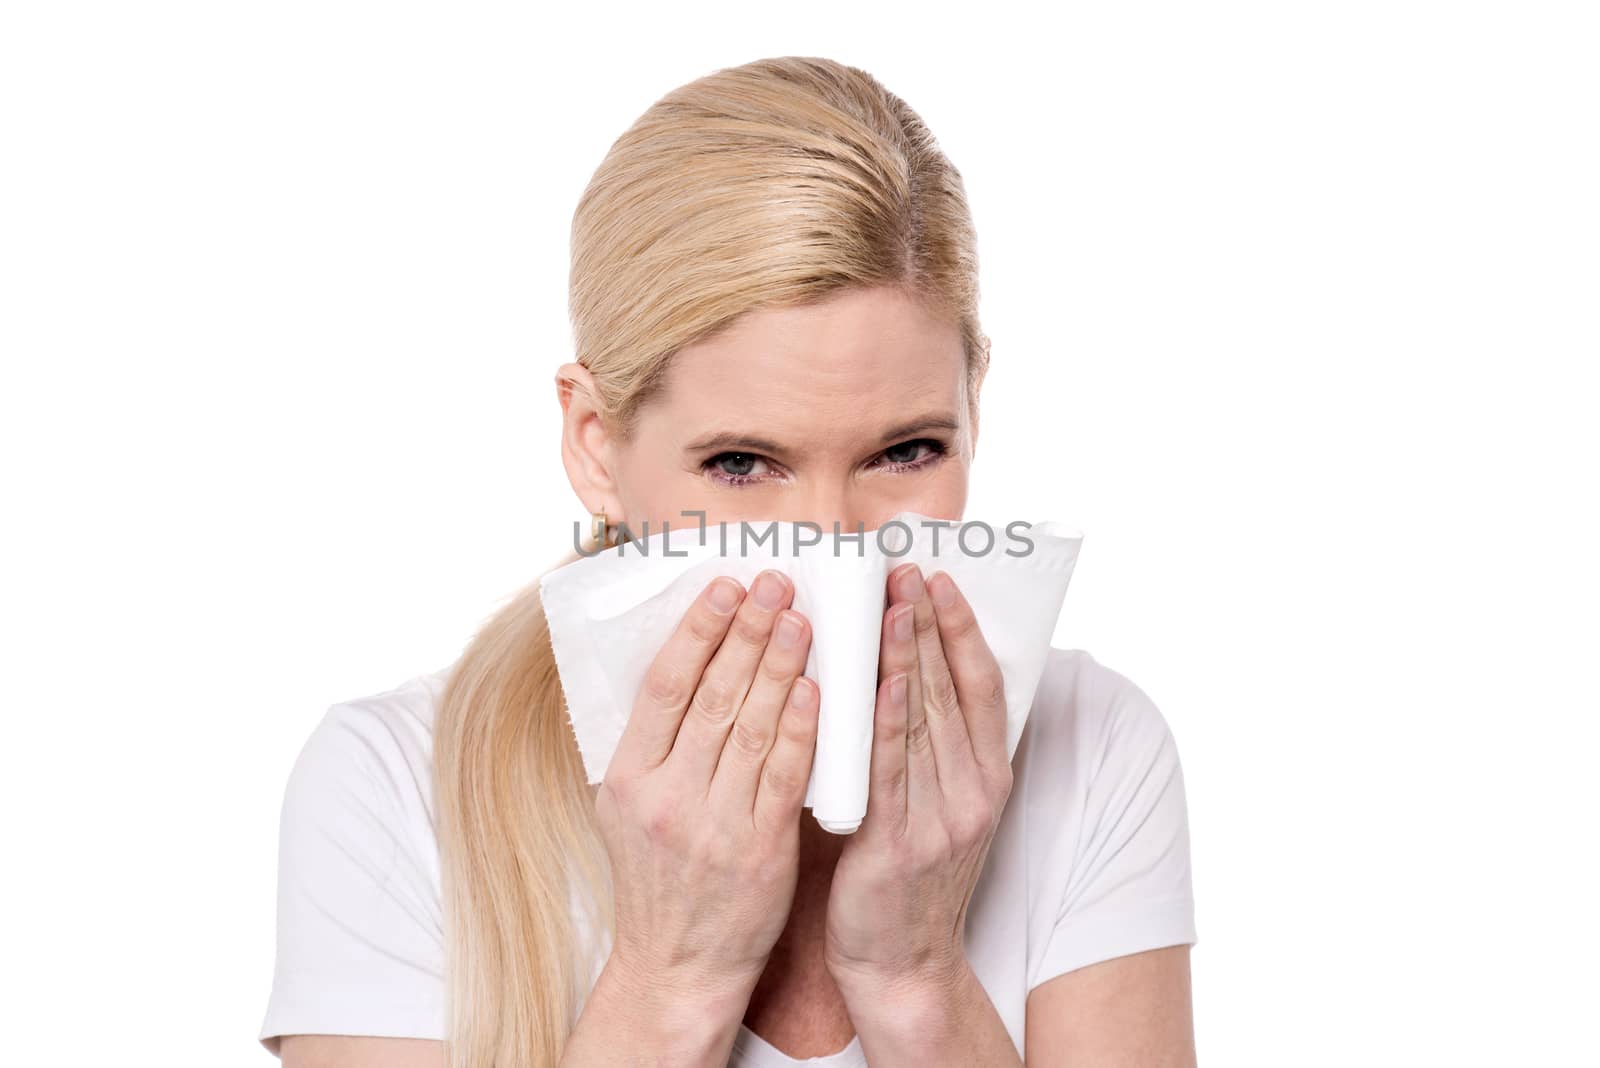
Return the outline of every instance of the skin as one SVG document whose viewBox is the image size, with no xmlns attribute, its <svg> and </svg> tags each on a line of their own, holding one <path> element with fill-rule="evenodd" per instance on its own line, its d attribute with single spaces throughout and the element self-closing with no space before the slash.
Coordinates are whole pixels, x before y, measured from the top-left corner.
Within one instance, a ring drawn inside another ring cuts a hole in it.
<svg viewBox="0 0 1600 1068">
<path fill-rule="evenodd" d="M 868 814 L 852 836 L 825 833 L 800 808 L 814 746 L 819 692 L 803 671 L 811 633 L 781 572 L 766 572 L 747 590 L 729 578 L 708 585 L 651 667 L 605 782 L 593 788 L 618 894 L 618 937 L 563 1055 L 563 1067 L 633 1064 L 641 1052 L 666 1065 L 725 1065 L 740 1022 L 796 1059 L 841 1050 L 857 1033 L 873 1067 L 1020 1064 L 995 1008 L 967 962 L 961 940 L 967 906 L 1011 787 L 999 669 L 955 583 L 907 564 L 890 573 L 883 627 Z M 569 362 L 555 376 L 564 415 L 562 460 L 583 506 L 616 522 L 687 525 L 682 510 L 705 510 L 708 522 L 777 518 L 872 530 L 901 509 L 958 520 L 964 509 L 979 420 L 967 393 L 959 330 L 896 289 L 850 290 L 813 307 L 762 310 L 675 356 L 663 393 L 646 404 L 636 436 L 624 443 L 605 426 L 587 370 Z M 1188 949 L 1182 945 L 1104 961 L 1043 982 L 1027 998 L 1027 1064 L 1181 1066 L 1195 1063 Z M 442 1044 L 417 1040 L 291 1035 L 282 1041 L 283 1062 L 298 1066 L 441 1065 Z M 711 600 L 720 584 L 732 598 L 725 610 Z"/>
</svg>

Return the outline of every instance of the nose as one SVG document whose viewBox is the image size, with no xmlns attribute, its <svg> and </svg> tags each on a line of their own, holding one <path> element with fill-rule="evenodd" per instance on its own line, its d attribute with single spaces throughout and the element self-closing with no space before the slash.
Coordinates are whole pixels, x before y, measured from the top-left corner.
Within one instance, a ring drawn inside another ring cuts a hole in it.
<svg viewBox="0 0 1600 1068">
<path fill-rule="evenodd" d="M 741 517 L 746 520 L 812 523 L 825 537 L 833 534 L 836 525 L 841 536 L 878 530 L 897 514 L 906 511 L 918 512 L 933 517 L 959 518 L 961 510 L 937 494 L 919 494 L 887 491 L 876 486 L 856 484 L 847 479 L 817 482 L 783 495 L 782 501 L 771 501 L 760 508 L 759 514 L 747 512 Z"/>
<path fill-rule="evenodd" d="M 786 509 L 790 514 L 782 517 L 790 521 L 814 523 L 824 534 L 831 534 L 836 527 L 842 535 L 875 530 L 895 513 L 893 508 L 885 510 L 884 505 L 856 487 L 838 486 L 819 486 L 791 509 Z"/>
</svg>

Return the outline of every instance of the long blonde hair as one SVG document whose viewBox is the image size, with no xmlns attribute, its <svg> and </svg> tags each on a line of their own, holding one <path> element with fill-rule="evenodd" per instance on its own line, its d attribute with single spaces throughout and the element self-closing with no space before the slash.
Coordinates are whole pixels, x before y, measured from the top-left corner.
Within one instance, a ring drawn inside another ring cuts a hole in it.
<svg viewBox="0 0 1600 1068">
<path fill-rule="evenodd" d="M 626 441 L 678 348 L 711 336 L 751 309 L 817 302 L 846 287 L 899 286 L 960 327 L 967 357 L 967 396 L 973 405 L 988 362 L 989 339 L 979 329 L 976 240 L 961 178 L 917 114 L 866 72 L 825 58 L 768 58 L 716 71 L 662 96 L 613 144 L 580 198 L 572 223 L 569 307 L 577 361 L 591 371 L 609 430 Z M 449 676 L 435 722 L 434 781 L 447 947 L 449 1062 L 453 1068 L 556 1065 L 584 997 L 597 940 L 581 941 L 573 902 L 582 904 L 590 932 L 615 932 L 608 866 L 593 818 L 592 795 L 570 727 L 535 580 L 518 592 L 474 637 Z"/>
</svg>

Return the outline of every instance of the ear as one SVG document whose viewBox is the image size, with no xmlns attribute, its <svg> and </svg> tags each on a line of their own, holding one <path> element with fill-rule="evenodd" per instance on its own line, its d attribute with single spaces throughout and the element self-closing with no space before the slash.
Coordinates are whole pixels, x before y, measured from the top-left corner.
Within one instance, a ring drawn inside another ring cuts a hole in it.
<svg viewBox="0 0 1600 1068">
<path fill-rule="evenodd" d="M 613 524 L 621 521 L 621 506 L 610 464 L 611 435 L 606 425 L 593 378 L 588 369 L 575 362 L 566 362 L 557 369 L 554 382 L 563 414 L 561 441 L 562 461 L 574 491 L 588 513 L 605 512 Z"/>
</svg>

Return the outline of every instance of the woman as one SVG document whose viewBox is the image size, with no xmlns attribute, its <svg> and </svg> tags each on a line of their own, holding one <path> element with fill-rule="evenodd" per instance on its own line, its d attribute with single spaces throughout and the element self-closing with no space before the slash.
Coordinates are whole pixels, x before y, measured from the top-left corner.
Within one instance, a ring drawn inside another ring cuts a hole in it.
<svg viewBox="0 0 1600 1068">
<path fill-rule="evenodd" d="M 1082 652 L 1052 649 L 1021 743 L 1008 764 L 995 661 L 949 576 L 906 564 L 888 578 L 868 815 L 855 835 L 828 835 L 800 806 L 815 740 L 818 687 L 802 675 L 811 634 L 782 572 L 709 584 L 654 662 L 603 784 L 586 784 L 533 583 L 483 628 L 456 664 L 387 692 L 332 707 L 290 776 L 281 831 L 278 961 L 262 1042 L 292 1065 L 794 1065 L 824 1065 L 1187 1064 L 1194 1061 L 1187 948 L 1195 941 L 1183 780 L 1173 740 L 1159 711 L 1135 685 Z M 574 216 L 570 302 L 578 359 L 558 369 L 563 465 L 584 508 L 639 530 L 702 509 L 710 522 L 790 518 L 871 530 L 899 510 L 962 517 L 989 346 L 978 325 L 975 239 L 960 177 L 914 112 L 863 71 L 821 59 L 784 57 L 719 71 L 664 96 L 614 144 L 584 193 Z"/>
</svg>

